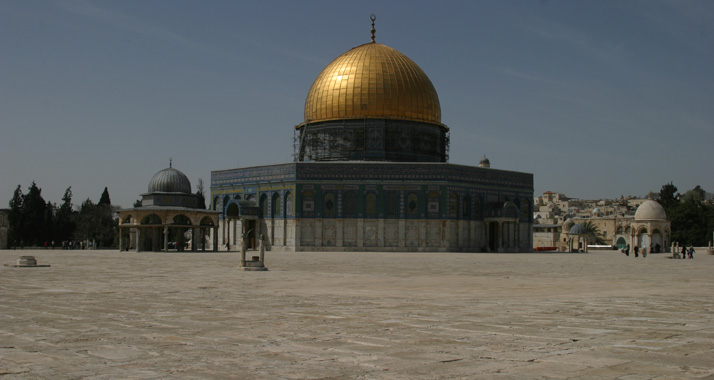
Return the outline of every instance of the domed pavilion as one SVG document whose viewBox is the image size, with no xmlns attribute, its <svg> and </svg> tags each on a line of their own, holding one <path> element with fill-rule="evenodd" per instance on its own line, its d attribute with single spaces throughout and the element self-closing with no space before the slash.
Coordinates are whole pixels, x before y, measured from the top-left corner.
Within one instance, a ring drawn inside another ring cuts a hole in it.
<svg viewBox="0 0 714 380">
<path fill-rule="evenodd" d="M 648 252 L 657 246 L 663 247 L 667 247 L 670 241 L 671 227 L 671 222 L 667 220 L 666 213 L 663 207 L 657 202 L 653 200 L 645 200 L 637 209 L 629 230 L 631 234 L 630 239 L 632 246 L 648 249 Z"/>
<path fill-rule="evenodd" d="M 307 94 L 303 119 L 293 130 L 295 145 L 294 162 L 275 165 L 211 171 L 211 209 L 220 213 L 218 237 L 220 247 L 238 248 L 245 233 L 250 248 L 255 248 L 256 237 L 264 236 L 266 248 L 292 251 L 469 251 L 517 252 L 532 250 L 532 220 L 533 174 L 489 168 L 490 163 L 482 160 L 477 167 L 448 163 L 450 130 L 442 121 L 441 107 L 436 90 L 426 73 L 411 59 L 395 49 L 375 41 L 374 16 L 372 16 L 371 42 L 353 48 L 338 56 L 318 74 Z"/>
<path fill-rule="evenodd" d="M 185 174 L 174 168 L 170 162 L 170 167 L 157 172 L 150 181 L 148 187 L 148 192 L 142 195 L 141 207 L 119 210 L 119 216 L 120 250 L 149 251 L 167 251 L 172 250 L 183 251 L 187 246 L 193 251 L 210 249 L 217 250 L 217 231 L 220 212 L 205 209 L 198 195 L 191 193 L 191 183 Z M 211 236 L 214 242 L 208 241 Z"/>
</svg>

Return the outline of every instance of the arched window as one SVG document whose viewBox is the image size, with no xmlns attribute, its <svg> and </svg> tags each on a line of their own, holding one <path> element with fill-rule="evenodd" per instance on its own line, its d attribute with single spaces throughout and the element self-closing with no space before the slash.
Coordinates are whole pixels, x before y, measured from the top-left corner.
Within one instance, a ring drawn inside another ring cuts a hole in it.
<svg viewBox="0 0 714 380">
<path fill-rule="evenodd" d="M 400 205 L 399 194 L 395 191 L 388 191 L 385 195 L 385 211 L 387 217 L 395 218 L 399 217 L 399 211 Z"/>
<path fill-rule="evenodd" d="M 406 213 L 407 217 L 412 218 L 419 218 L 419 196 L 415 193 L 408 193 L 406 201 Z"/>
<path fill-rule="evenodd" d="M 292 216 L 294 215 L 293 204 L 293 196 L 291 192 L 287 192 L 285 196 L 285 210 L 286 216 Z"/>
<path fill-rule="evenodd" d="M 337 205 L 335 199 L 334 193 L 328 193 L 324 195 L 323 202 L 323 217 L 334 218 L 336 215 L 336 211 Z"/>
<path fill-rule="evenodd" d="M 278 193 L 274 193 L 272 197 L 272 204 L 271 217 L 274 218 L 279 218 L 282 216 L 281 213 L 281 201 L 280 194 Z"/>
<path fill-rule="evenodd" d="M 269 208 L 269 207 L 267 199 L 268 199 L 267 195 L 264 193 L 265 194 L 261 194 L 260 199 L 259 205 L 261 213 L 262 214 L 264 218 L 268 216 Z"/>
<path fill-rule="evenodd" d="M 506 204 L 504 207 L 504 216 L 508 218 L 517 218 L 518 216 L 518 210 L 515 204 L 511 202 L 506 202 Z"/>
<path fill-rule="evenodd" d="M 343 216 L 347 218 L 353 218 L 357 216 L 357 194 L 353 191 L 348 191 L 343 194 L 343 200 L 342 198 L 343 206 Z"/>
<path fill-rule="evenodd" d="M 151 224 L 151 225 L 156 224 L 162 224 L 162 220 L 161 219 L 158 215 L 154 214 L 150 214 L 142 219 L 141 223 L 142 225 Z"/>
<path fill-rule="evenodd" d="M 377 195 L 373 193 L 368 193 L 365 197 L 365 217 L 376 217 L 377 215 Z"/>
</svg>

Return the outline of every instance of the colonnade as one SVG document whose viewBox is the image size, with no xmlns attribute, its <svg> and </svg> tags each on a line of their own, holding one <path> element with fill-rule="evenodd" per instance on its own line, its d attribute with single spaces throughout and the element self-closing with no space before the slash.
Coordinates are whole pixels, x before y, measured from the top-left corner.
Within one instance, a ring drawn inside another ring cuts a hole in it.
<svg viewBox="0 0 714 380">
<path fill-rule="evenodd" d="M 217 252 L 218 242 L 218 235 L 216 230 L 217 226 L 189 226 L 163 225 L 134 225 L 130 226 L 119 227 L 120 232 L 119 247 L 121 251 L 169 251 L 169 233 L 171 229 L 177 230 L 176 251 L 184 251 L 185 240 L 184 239 L 184 232 L 190 229 L 192 236 L 191 251 L 206 251 L 206 245 L 205 236 L 212 236 L 212 250 Z"/>
</svg>

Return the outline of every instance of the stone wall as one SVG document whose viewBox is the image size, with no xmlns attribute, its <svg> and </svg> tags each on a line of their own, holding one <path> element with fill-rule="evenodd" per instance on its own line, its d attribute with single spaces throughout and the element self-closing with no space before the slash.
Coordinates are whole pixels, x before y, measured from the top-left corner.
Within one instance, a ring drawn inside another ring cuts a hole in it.
<svg viewBox="0 0 714 380">
<path fill-rule="evenodd" d="M 265 234 L 267 250 L 288 251 L 399 251 L 476 252 L 490 251 L 489 246 L 486 222 L 466 220 L 401 219 L 333 219 L 312 218 L 308 219 L 260 220 L 257 235 Z M 529 252 L 533 247 L 529 223 L 511 223 L 504 226 L 501 252 Z M 240 246 L 240 235 L 243 228 L 240 221 L 233 221 L 229 233 L 231 250 L 238 250 Z M 220 249 L 225 250 L 226 226 L 222 222 L 219 231 Z"/>
</svg>

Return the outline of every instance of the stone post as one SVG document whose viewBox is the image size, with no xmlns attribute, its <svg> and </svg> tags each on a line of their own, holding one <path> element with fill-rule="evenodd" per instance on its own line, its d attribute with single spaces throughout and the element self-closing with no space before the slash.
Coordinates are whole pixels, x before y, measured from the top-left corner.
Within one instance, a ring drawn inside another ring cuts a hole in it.
<svg viewBox="0 0 714 380">
<path fill-rule="evenodd" d="M 264 244 L 264 236 L 262 233 L 260 236 L 260 247 L 259 260 L 264 266 L 264 253 L 265 249 Z"/>
<path fill-rule="evenodd" d="M 241 252 L 240 267 L 245 267 L 246 261 L 246 255 L 247 237 L 245 233 L 242 237 L 240 252 Z"/>
</svg>

